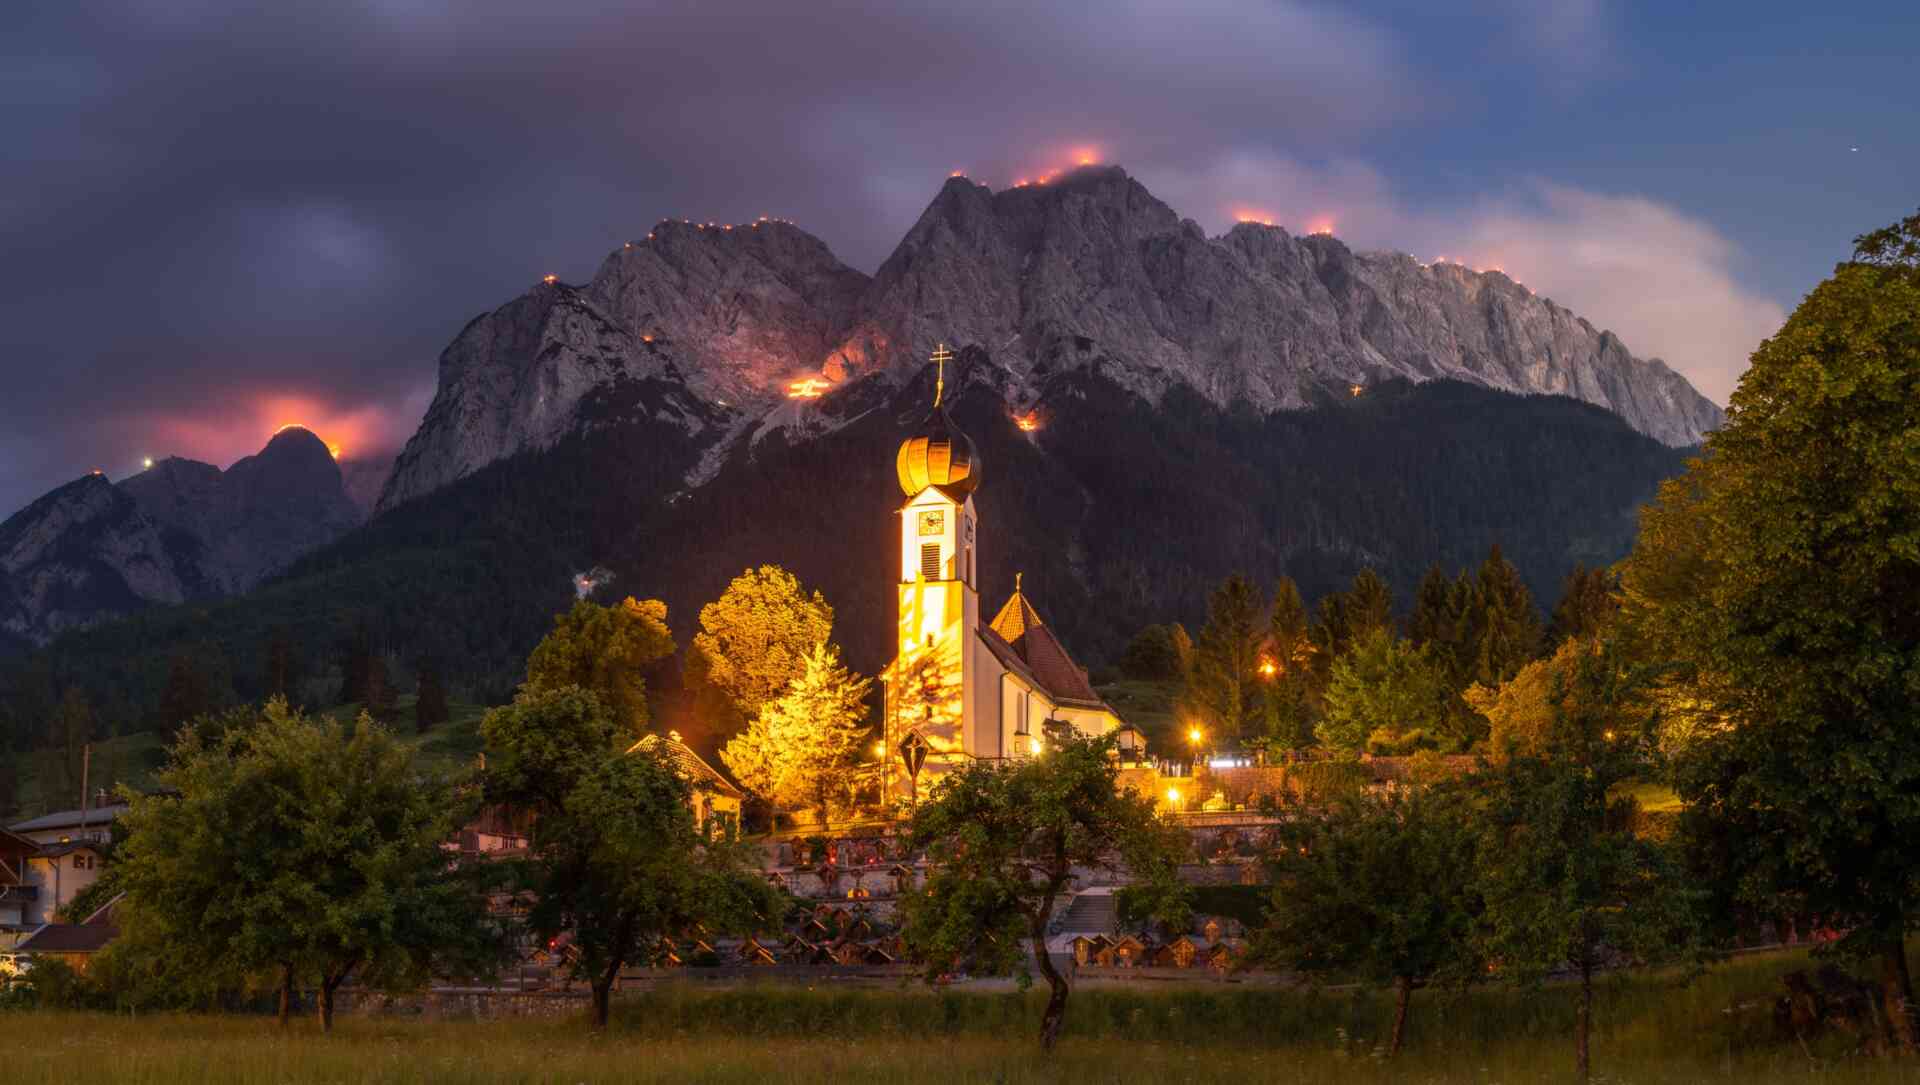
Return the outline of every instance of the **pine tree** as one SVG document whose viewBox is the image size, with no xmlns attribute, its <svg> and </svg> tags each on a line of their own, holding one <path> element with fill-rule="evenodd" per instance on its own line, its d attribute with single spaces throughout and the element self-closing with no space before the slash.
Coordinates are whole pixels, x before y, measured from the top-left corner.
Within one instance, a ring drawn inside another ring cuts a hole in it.
<svg viewBox="0 0 1920 1085">
<path fill-rule="evenodd" d="M 414 713 L 416 732 L 423 733 L 450 720 L 450 714 L 445 691 L 440 677 L 439 668 L 431 662 L 423 662 L 417 670 L 417 689 Z"/>
<path fill-rule="evenodd" d="M 1313 729 L 1320 712 L 1320 687 L 1315 666 L 1316 653 L 1308 614 L 1296 583 L 1285 574 L 1279 579 L 1269 613 L 1266 655 L 1260 668 L 1267 685 L 1264 709 L 1268 739 L 1285 747 L 1296 748 L 1313 745 Z"/>
<path fill-rule="evenodd" d="M 1370 632 L 1390 626 L 1392 607 L 1391 592 L 1384 580 L 1371 569 L 1363 569 L 1354 579 L 1348 591 L 1330 593 L 1320 600 L 1314 636 L 1324 670 Z"/>
<path fill-rule="evenodd" d="M 389 666 L 384 656 L 376 655 L 369 659 L 361 704 L 365 712 L 377 720 L 383 721 L 391 720 L 397 708 L 398 693 L 393 683 Z"/>
<path fill-rule="evenodd" d="M 1570 639 L 1586 639 L 1594 637 L 1619 609 L 1614 593 L 1614 579 L 1607 570 L 1576 565 L 1564 580 L 1561 598 L 1555 606 L 1549 621 L 1546 637 L 1548 647 L 1556 647 Z"/>
<path fill-rule="evenodd" d="M 1477 572 L 1469 620 L 1472 679 L 1485 686 L 1497 686 L 1512 678 L 1520 669 L 1540 655 L 1541 625 L 1530 594 L 1515 567 L 1505 559 L 1496 543 Z"/>
<path fill-rule="evenodd" d="M 374 656 L 373 638 L 366 622 L 362 620 L 356 624 L 350 636 L 342 643 L 341 656 L 342 683 L 340 693 L 341 702 L 366 704 L 367 700 L 369 676 Z"/>
<path fill-rule="evenodd" d="M 837 650 L 824 642 L 816 645 L 804 659 L 804 670 L 779 697 L 765 704 L 748 727 L 721 750 L 721 759 L 744 786 L 779 808 L 813 810 L 824 834 L 835 808 L 849 806 L 861 772 L 859 755 L 867 740 L 865 697 L 872 681 L 854 674 L 841 664 Z"/>
<path fill-rule="evenodd" d="M 1259 650 L 1265 633 L 1259 598 L 1253 585 L 1244 577 L 1236 574 L 1227 578 L 1210 596 L 1207 623 L 1200 634 L 1187 699 L 1204 716 L 1212 732 L 1221 738 L 1238 738 L 1258 710 Z"/>
</svg>

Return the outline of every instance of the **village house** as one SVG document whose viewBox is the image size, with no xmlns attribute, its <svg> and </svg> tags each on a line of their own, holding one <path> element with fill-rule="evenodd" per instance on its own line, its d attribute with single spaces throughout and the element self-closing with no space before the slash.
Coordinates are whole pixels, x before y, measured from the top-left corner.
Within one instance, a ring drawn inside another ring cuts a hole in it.
<svg viewBox="0 0 1920 1085">
<path fill-rule="evenodd" d="M 119 901 L 118 896 L 77 923 L 45 923 L 29 934 L 14 947 L 14 952 L 32 957 L 36 960 L 60 960 L 77 972 L 86 972 L 95 956 L 120 933 L 114 917 L 114 911 Z"/>
<path fill-rule="evenodd" d="M 54 920 L 58 912 L 98 879 L 107 862 L 111 822 L 127 809 L 123 803 L 99 807 L 59 811 L 10 825 L 0 840 L 0 927 L 10 927 L 12 935 L 20 936 Z"/>
<path fill-rule="evenodd" d="M 697 827 L 704 829 L 711 825 L 716 833 L 738 830 L 745 794 L 684 743 L 677 731 L 671 731 L 665 736 L 647 735 L 631 746 L 628 752 L 643 750 L 656 752 L 688 782 L 694 792 L 692 801 Z"/>
</svg>

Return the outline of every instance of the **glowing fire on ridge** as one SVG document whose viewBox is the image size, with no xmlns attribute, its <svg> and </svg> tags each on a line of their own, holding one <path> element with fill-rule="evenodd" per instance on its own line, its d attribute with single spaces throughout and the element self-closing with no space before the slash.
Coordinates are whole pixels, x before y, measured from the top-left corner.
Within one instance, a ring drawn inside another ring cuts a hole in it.
<svg viewBox="0 0 1920 1085">
<path fill-rule="evenodd" d="M 797 399 L 819 399 L 830 386 L 830 382 L 818 377 L 808 377 L 791 381 L 788 386 L 787 394 L 788 398 Z"/>
<path fill-rule="evenodd" d="M 1037 413 L 1033 411 L 1029 411 L 1024 414 L 1014 416 L 1014 420 L 1018 428 L 1024 432 L 1033 432 L 1039 428 L 1040 422 Z"/>
</svg>

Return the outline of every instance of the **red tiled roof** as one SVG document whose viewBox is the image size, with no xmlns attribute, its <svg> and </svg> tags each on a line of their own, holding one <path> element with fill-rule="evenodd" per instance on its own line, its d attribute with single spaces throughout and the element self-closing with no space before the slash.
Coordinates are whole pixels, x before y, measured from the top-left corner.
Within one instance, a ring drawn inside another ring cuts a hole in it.
<svg viewBox="0 0 1920 1085">
<path fill-rule="evenodd" d="M 1086 672 L 1076 664 L 1027 599 L 1020 587 L 1014 593 L 983 633 L 983 639 L 1000 654 L 993 640 L 998 639 L 1018 658 L 1043 691 L 1058 701 L 1078 702 L 1105 708 L 1105 704 L 1091 685 Z"/>
</svg>

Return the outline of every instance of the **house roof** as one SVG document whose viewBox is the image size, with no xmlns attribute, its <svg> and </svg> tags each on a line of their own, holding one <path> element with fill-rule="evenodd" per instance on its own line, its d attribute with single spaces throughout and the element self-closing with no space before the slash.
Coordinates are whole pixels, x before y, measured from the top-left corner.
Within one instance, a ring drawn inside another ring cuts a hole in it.
<svg viewBox="0 0 1920 1085">
<path fill-rule="evenodd" d="M 79 827 L 83 824 L 104 828 L 128 808 L 123 802 L 84 810 L 76 809 L 58 811 L 7 826 L 9 830 L 20 833 L 39 832 Z"/>
<path fill-rule="evenodd" d="M 1086 671 L 1078 666 L 1026 597 L 1017 579 L 1015 591 L 987 628 L 981 631 L 982 638 L 1005 663 L 1008 651 L 1018 659 L 1024 672 L 1046 693 L 1057 701 L 1108 708 L 1090 683 Z"/>
<path fill-rule="evenodd" d="M 87 851 L 105 857 L 104 845 L 96 842 L 82 840 L 42 844 L 34 858 L 52 859 L 61 857 L 77 851 Z"/>
<path fill-rule="evenodd" d="M 14 947 L 17 953 L 88 953 L 99 951 L 120 933 L 115 925 L 103 923 L 69 924 L 63 923 L 50 923 L 41 927 Z"/>
<path fill-rule="evenodd" d="M 670 732 L 665 736 L 647 734 L 631 747 L 628 752 L 639 750 L 657 751 L 697 790 L 710 790 L 735 799 L 744 799 L 744 793 L 682 742 L 677 732 Z"/>
</svg>

